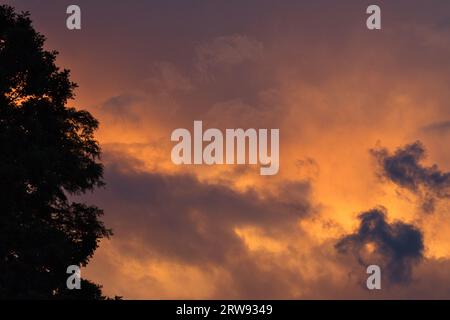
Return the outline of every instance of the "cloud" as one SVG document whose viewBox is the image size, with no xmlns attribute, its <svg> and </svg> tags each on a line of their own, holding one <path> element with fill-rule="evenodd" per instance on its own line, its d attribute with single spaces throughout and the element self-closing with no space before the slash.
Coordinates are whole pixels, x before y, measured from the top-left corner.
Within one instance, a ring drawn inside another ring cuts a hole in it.
<svg viewBox="0 0 450 320">
<path fill-rule="evenodd" d="M 401 222 L 387 223 L 386 212 L 382 207 L 362 213 L 358 230 L 339 239 L 316 244 L 305 233 L 299 222 L 317 218 L 316 208 L 312 202 L 310 184 L 284 181 L 279 185 L 277 194 L 264 194 L 253 190 L 237 191 L 220 183 L 208 183 L 190 175 L 144 172 L 141 167 L 139 160 L 108 152 L 105 156 L 107 188 L 95 192 L 96 204 L 104 209 L 106 222 L 115 232 L 113 239 L 102 245 L 87 274 L 101 281 L 109 292 L 131 298 L 278 299 L 307 298 L 336 298 L 335 292 L 341 292 L 340 298 L 372 298 L 366 288 L 355 285 L 354 278 L 348 276 L 349 267 L 356 266 L 355 272 L 361 276 L 360 284 L 365 283 L 365 265 L 379 263 L 390 284 L 408 284 L 408 290 L 404 291 L 404 287 L 384 285 L 380 297 L 391 298 L 412 297 L 426 297 L 431 290 L 426 279 L 431 279 L 438 287 L 433 296 L 446 297 L 449 291 L 443 284 L 448 274 L 439 269 L 446 263 L 423 257 L 424 245 L 421 231 L 409 224 Z M 415 265 L 421 277 L 412 282 L 412 272 Z"/>
<path fill-rule="evenodd" d="M 236 228 L 255 227 L 269 235 L 277 235 L 288 230 L 296 229 L 296 221 L 312 213 L 312 208 L 309 201 L 310 187 L 308 183 L 299 182 L 285 183 L 279 188 L 280 194 L 275 195 L 267 194 L 262 195 L 253 190 L 238 192 L 224 185 L 203 183 L 191 175 L 172 175 L 161 173 L 151 173 L 139 171 L 136 160 L 125 159 L 116 156 L 106 155 L 106 159 L 114 159 L 106 167 L 107 189 L 96 192 L 96 201 L 108 214 L 111 226 L 115 231 L 115 237 L 125 237 L 129 235 L 144 242 L 147 250 L 168 258 L 194 264 L 223 263 L 229 254 L 245 251 L 243 244 L 236 232 Z"/>
<path fill-rule="evenodd" d="M 382 6 L 393 17 L 378 36 L 369 36 L 361 21 L 365 8 L 360 1 L 352 0 L 334 5 L 331 1 L 253 1 L 243 8 L 232 1 L 206 1 L 194 6 L 188 1 L 173 3 L 164 0 L 120 2 L 79 0 L 79 5 L 90 14 L 83 17 L 87 32 L 68 35 L 68 31 L 60 26 L 65 14 L 64 3 L 20 1 L 20 10 L 31 10 L 36 26 L 48 36 L 50 48 L 59 49 L 61 66 L 72 69 L 73 80 L 79 83 L 76 105 L 89 107 L 100 119 L 102 149 L 139 158 L 146 166 L 106 154 L 107 188 L 94 194 L 92 201 L 105 209 L 107 223 L 114 228 L 115 235 L 108 244 L 103 243 L 89 267 L 99 269 L 92 279 L 104 284 L 111 294 L 120 294 L 126 297 L 169 298 L 241 298 L 245 297 L 324 298 L 358 297 L 354 284 L 347 281 L 348 259 L 335 257 L 335 237 L 349 231 L 354 220 L 351 214 L 376 203 L 386 203 L 394 209 L 404 204 L 395 194 L 381 195 L 379 183 L 368 174 L 371 169 L 367 151 L 377 139 L 394 142 L 411 136 L 411 131 L 436 119 L 450 119 L 448 104 L 449 98 L 448 12 L 450 2 L 438 0 L 425 3 L 417 0 L 388 2 Z M 211 168 L 178 168 L 198 176 L 178 175 L 170 160 L 170 132 L 177 127 L 190 128 L 196 119 L 204 119 L 205 126 L 223 128 L 281 128 L 283 142 L 281 147 L 282 169 L 276 182 L 261 179 L 245 166 Z M 447 299 L 449 272 L 439 271 L 445 264 L 418 265 L 425 272 L 414 276 L 425 286 L 407 290 L 396 287 L 396 297 L 428 297 L 439 291 Z M 428 255 L 448 256 L 448 228 L 435 213 L 432 226 L 428 216 L 421 227 L 427 240 Z M 426 197 L 428 189 L 416 180 L 424 210 L 434 211 L 435 196 Z M 310 219 L 312 208 L 309 193 L 321 201 L 321 215 Z M 434 154 L 443 151 L 444 136 L 426 143 Z M 311 179 L 315 185 L 313 190 L 305 183 L 289 183 L 281 179 Z M 390 211 L 393 219 L 414 209 Z M 265 188 L 278 189 L 278 194 L 261 194 Z M 108 108 L 93 108 L 112 97 Z M 233 187 L 240 190 L 252 186 L 259 191 L 237 192 Z M 126 96 L 140 96 L 141 101 L 127 100 Z M 319 251 L 314 249 L 316 242 L 325 242 Z M 120 15 L 121 24 L 109 20 Z M 365 270 L 358 265 L 360 274 L 365 277 Z M 302 229 L 296 222 L 302 218 Z"/>
<path fill-rule="evenodd" d="M 139 118 L 134 113 L 133 107 L 138 103 L 142 102 L 142 97 L 137 95 L 129 94 L 120 94 L 122 95 L 117 95 L 110 98 L 100 105 L 100 110 L 104 113 L 118 118 L 123 120 L 125 119 L 132 122 L 136 122 Z"/>
<path fill-rule="evenodd" d="M 430 133 L 445 134 L 449 132 L 450 132 L 450 121 L 442 121 L 438 122 L 432 123 L 421 128 L 422 131 L 426 133 Z"/>
<path fill-rule="evenodd" d="M 147 90 L 148 89 L 152 89 L 156 92 L 162 92 L 166 94 L 180 93 L 185 94 L 196 88 L 192 80 L 187 76 L 182 73 L 177 66 L 170 62 L 165 61 L 155 62 L 152 71 L 152 76 L 145 81 L 148 86 Z"/>
<path fill-rule="evenodd" d="M 359 215 L 360 223 L 359 229 L 354 233 L 343 237 L 336 245 L 336 249 L 341 253 L 348 253 L 356 257 L 359 263 L 365 267 L 372 264 L 380 265 L 383 273 L 387 274 L 390 283 L 397 284 L 405 284 L 411 281 L 412 273 L 412 269 L 415 264 L 423 259 L 423 254 L 424 248 L 422 232 L 412 225 L 401 222 L 395 222 L 391 224 L 386 221 L 386 211 L 383 207 L 364 212 Z"/>
<path fill-rule="evenodd" d="M 247 62 L 251 62 L 260 59 L 263 53 L 263 47 L 262 43 L 247 36 L 236 34 L 235 35 L 221 36 L 214 39 L 210 42 L 198 46 L 196 51 L 197 55 L 197 67 L 200 72 L 207 72 L 209 68 L 224 67 L 233 67 Z"/>
<path fill-rule="evenodd" d="M 422 203 L 422 209 L 426 212 L 433 212 L 435 207 L 435 198 L 446 198 L 450 197 L 450 173 L 441 171 L 436 164 L 427 167 L 420 163 L 426 158 L 425 149 L 421 142 L 417 142 L 410 144 L 398 149 L 392 154 L 385 148 L 370 150 L 377 160 L 381 169 L 381 176 L 391 181 L 400 187 L 408 190 L 418 195 Z"/>
<path fill-rule="evenodd" d="M 224 291 L 210 294 L 217 297 L 256 298 L 291 297 L 290 287 L 297 287 L 301 277 L 292 266 L 284 266 L 285 254 L 277 251 L 286 251 L 289 257 L 292 253 L 288 240 L 302 238 L 302 231 L 298 224 L 300 220 L 314 214 L 314 208 L 310 201 L 310 185 L 306 182 L 284 182 L 277 188 L 279 193 L 273 194 L 254 190 L 238 191 L 219 183 L 210 183 L 199 181 L 195 176 L 180 174 L 152 173 L 141 171 L 138 160 L 121 156 L 117 154 L 105 154 L 105 176 L 108 186 L 103 190 L 98 190 L 95 195 L 96 203 L 106 211 L 105 221 L 114 231 L 114 246 L 131 265 L 133 260 L 143 264 L 150 259 L 154 265 L 157 261 L 200 270 L 205 276 L 218 270 L 228 279 L 226 284 L 216 283 L 217 288 Z M 268 249 L 272 243 L 281 243 L 282 248 Z"/>
</svg>

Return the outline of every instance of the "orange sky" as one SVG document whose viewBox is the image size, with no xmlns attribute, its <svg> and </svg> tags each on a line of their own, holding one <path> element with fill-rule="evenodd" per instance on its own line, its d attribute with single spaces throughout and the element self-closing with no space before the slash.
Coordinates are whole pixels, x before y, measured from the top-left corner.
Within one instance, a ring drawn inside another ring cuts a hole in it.
<svg viewBox="0 0 450 320">
<path fill-rule="evenodd" d="M 420 139 L 428 152 L 423 166 L 438 165 L 442 172 L 450 171 L 449 126 L 442 125 L 450 119 L 449 93 L 450 61 L 450 3 L 443 1 L 420 1 L 399 1 L 382 3 L 382 31 L 368 31 L 365 26 L 365 3 L 356 1 L 291 1 L 165 1 L 114 3 L 103 1 L 78 1 L 83 13 L 83 30 L 67 31 L 64 24 L 66 2 L 42 1 L 38 4 L 24 1 L 8 1 L 21 9 L 30 10 L 37 29 L 48 37 L 47 47 L 60 51 L 58 64 L 72 70 L 72 80 L 78 83 L 77 98 L 69 104 L 88 110 L 99 119 L 101 127 L 97 135 L 104 153 L 106 188 L 87 196 L 86 200 L 106 210 L 104 220 L 116 233 L 110 240 L 103 242 L 83 275 L 103 285 L 106 294 L 142 299 L 185 298 L 419 298 L 449 297 L 450 228 L 446 198 L 438 199 L 435 213 L 426 214 L 420 210 L 418 195 L 378 176 L 380 169 L 369 150 L 384 147 L 392 152 Z M 387 284 L 380 293 L 364 289 L 365 269 L 350 257 L 339 254 L 334 246 L 343 236 L 355 232 L 359 224 L 358 214 L 378 206 L 386 207 L 389 223 L 400 220 L 419 229 L 423 235 L 425 249 L 422 260 L 413 266 L 412 279 L 406 284 Z M 171 163 L 171 132 L 178 127 L 192 129 L 193 120 L 201 120 L 207 128 L 280 128 L 280 173 L 275 176 L 259 176 L 259 166 L 176 166 Z"/>
</svg>

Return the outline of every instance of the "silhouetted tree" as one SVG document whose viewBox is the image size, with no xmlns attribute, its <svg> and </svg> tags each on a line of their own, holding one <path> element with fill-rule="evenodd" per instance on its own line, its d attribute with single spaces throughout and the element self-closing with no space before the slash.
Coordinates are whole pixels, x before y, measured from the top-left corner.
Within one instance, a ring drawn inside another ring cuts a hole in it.
<svg viewBox="0 0 450 320">
<path fill-rule="evenodd" d="M 81 290 L 66 290 L 66 270 L 69 265 L 85 266 L 98 246 L 99 240 L 112 234 L 98 218 L 103 213 L 98 207 L 72 202 L 68 196 L 81 194 L 103 185 L 103 166 L 99 163 L 100 149 L 93 135 L 98 126 L 98 121 L 85 111 L 80 111 L 66 106 L 69 99 L 73 98 L 74 83 L 69 80 L 69 71 L 59 69 L 55 64 L 57 52 L 44 50 L 45 37 L 34 30 L 28 13 L 16 13 L 12 7 L 1 4 L 0 9 L 0 298 L 27 299 L 77 298 L 90 299 L 103 299 L 99 285 L 83 280 Z"/>
</svg>

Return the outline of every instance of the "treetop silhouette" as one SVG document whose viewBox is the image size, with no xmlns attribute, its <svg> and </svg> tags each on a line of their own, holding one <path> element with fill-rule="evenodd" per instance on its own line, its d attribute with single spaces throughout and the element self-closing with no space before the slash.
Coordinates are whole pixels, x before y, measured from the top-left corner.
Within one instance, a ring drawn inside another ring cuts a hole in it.
<svg viewBox="0 0 450 320">
<path fill-rule="evenodd" d="M 99 122 L 87 112 L 67 107 L 68 100 L 73 98 L 76 84 L 70 81 L 68 70 L 58 68 L 55 63 L 57 52 L 44 50 L 45 37 L 34 30 L 28 13 L 16 13 L 11 6 L 0 5 L 0 229 L 0 298 L 30 298 L 34 299 L 71 298 L 104 299 L 99 286 L 86 280 L 82 280 L 82 289 L 70 291 L 66 288 L 66 270 L 69 265 L 85 266 L 98 246 L 100 239 L 111 236 L 111 231 L 106 228 L 99 218 L 103 213 L 100 208 L 70 201 L 70 195 L 78 195 L 104 185 L 103 178 L 103 167 L 100 162 L 100 146 L 93 136 Z"/>
</svg>

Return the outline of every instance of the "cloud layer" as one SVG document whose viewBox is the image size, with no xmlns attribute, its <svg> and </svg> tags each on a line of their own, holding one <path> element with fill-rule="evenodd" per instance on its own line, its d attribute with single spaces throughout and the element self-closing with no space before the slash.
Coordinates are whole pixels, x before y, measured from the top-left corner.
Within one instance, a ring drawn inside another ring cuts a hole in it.
<svg viewBox="0 0 450 320">
<path fill-rule="evenodd" d="M 61 51 L 57 64 L 71 69 L 72 79 L 80 85 L 73 106 L 89 109 L 100 121 L 99 137 L 104 153 L 106 188 L 89 195 L 89 201 L 104 209 L 106 224 L 114 229 L 115 237 L 102 244 L 84 274 L 102 284 L 108 294 L 137 298 L 449 298 L 450 226 L 446 223 L 450 209 L 447 202 L 450 155 L 448 129 L 449 109 L 450 55 L 449 1 L 400 0 L 382 3 L 382 31 L 368 31 L 365 24 L 367 5 L 358 0 L 279 1 L 273 0 L 225 1 L 77 1 L 84 15 L 81 32 L 67 31 L 64 22 L 68 1 L 34 1 L 8 0 L 20 10 L 30 10 L 36 27 L 48 37 L 47 47 Z M 191 128 L 193 120 L 202 120 L 206 128 L 280 128 L 280 172 L 276 177 L 259 177 L 256 168 L 249 166 L 177 167 L 170 162 L 170 133 L 177 128 Z M 377 260 L 386 270 L 388 285 L 380 292 L 370 292 L 364 287 L 366 274 L 363 264 Z M 376 171 L 390 183 L 380 183 Z M 368 153 L 376 144 L 384 146 Z M 370 210 L 381 204 L 387 208 Z"/>
</svg>

